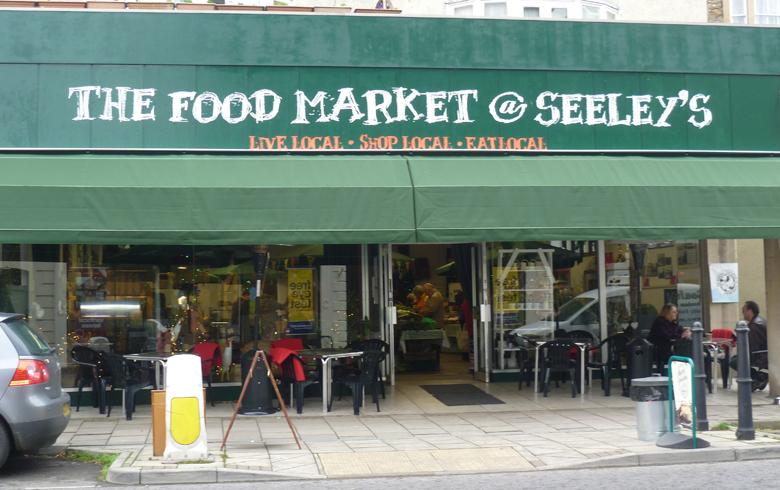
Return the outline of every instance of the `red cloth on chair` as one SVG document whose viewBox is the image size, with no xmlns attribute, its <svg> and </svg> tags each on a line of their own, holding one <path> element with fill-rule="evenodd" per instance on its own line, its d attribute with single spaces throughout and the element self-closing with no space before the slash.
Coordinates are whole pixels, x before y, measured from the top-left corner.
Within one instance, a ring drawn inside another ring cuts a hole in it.
<svg viewBox="0 0 780 490">
<path fill-rule="evenodd" d="M 192 349 L 192 353 L 201 357 L 202 375 L 204 377 L 208 376 L 214 366 L 222 367 L 222 362 L 220 345 L 215 342 L 203 342 L 195 345 Z"/>
<path fill-rule="evenodd" d="M 297 351 L 282 347 L 272 347 L 270 351 L 270 357 L 272 362 L 281 368 L 282 364 L 292 355 L 297 355 Z M 303 364 L 296 358 L 293 359 L 293 364 L 296 381 L 302 382 L 306 380 L 306 377 Z"/>
<path fill-rule="evenodd" d="M 718 329 L 713 329 L 711 337 L 713 341 L 725 341 L 732 342 L 734 339 L 734 331 L 730 329 L 726 328 L 722 328 Z"/>
<path fill-rule="evenodd" d="M 304 345 L 303 340 L 299 338 L 284 338 L 271 342 L 271 348 L 282 348 L 289 349 L 295 351 L 304 350 Z"/>
</svg>

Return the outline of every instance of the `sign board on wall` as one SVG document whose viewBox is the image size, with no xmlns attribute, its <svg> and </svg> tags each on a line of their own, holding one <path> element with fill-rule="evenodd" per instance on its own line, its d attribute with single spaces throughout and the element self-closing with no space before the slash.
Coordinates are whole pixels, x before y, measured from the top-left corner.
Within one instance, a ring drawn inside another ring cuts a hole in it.
<svg viewBox="0 0 780 490">
<path fill-rule="evenodd" d="M 8 123 L 0 130 L 0 148 L 206 149 L 276 151 L 389 151 L 430 150 L 457 151 L 622 150 L 780 150 L 780 125 L 776 113 L 780 83 L 777 77 L 747 77 L 736 83 L 733 76 L 586 72 L 576 73 L 535 71 L 394 69 L 388 68 L 256 67 L 170 66 L 166 67 L 82 65 L 49 66 L 6 65 L 0 69 L 5 84 L 0 93 L 0 118 Z M 41 102 L 20 112 L 18 97 Z"/>
<path fill-rule="evenodd" d="M 738 263 L 714 263 L 709 266 L 710 281 L 712 300 L 713 303 L 739 303 L 739 284 Z"/>
</svg>

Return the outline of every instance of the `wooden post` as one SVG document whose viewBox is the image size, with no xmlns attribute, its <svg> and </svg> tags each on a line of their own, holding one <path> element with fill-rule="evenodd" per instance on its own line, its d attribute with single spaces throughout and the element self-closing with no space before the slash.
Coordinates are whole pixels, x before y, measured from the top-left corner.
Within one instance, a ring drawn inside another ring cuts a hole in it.
<svg viewBox="0 0 780 490">
<path fill-rule="evenodd" d="M 166 443 L 165 399 L 165 390 L 152 390 L 151 394 L 152 416 L 153 453 L 153 456 L 158 457 L 164 454 Z"/>
</svg>

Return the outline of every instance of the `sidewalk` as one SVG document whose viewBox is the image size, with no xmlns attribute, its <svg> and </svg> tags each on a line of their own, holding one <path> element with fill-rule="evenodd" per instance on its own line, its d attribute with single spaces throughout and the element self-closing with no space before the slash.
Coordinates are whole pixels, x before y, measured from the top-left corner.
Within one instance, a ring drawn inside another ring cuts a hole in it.
<svg viewBox="0 0 780 490">
<path fill-rule="evenodd" d="M 315 400 L 307 401 L 305 415 L 292 417 L 302 439 L 303 450 L 298 450 L 283 416 L 238 417 L 230 436 L 225 457 L 218 451 L 233 406 L 227 402 L 207 409 L 207 434 L 214 461 L 191 464 L 166 464 L 152 457 L 150 407 L 140 407 L 133 420 L 100 416 L 90 407 L 76 413 L 58 444 L 76 449 L 122 453 L 109 472 L 109 481 L 120 483 L 169 483 L 425 474 L 520 471 L 589 465 L 597 466 L 653 464 L 780 457 L 780 439 L 770 434 L 757 434 L 755 441 L 736 441 L 733 430 L 701 433 L 712 445 L 712 449 L 693 451 L 665 450 L 637 439 L 633 403 L 621 396 L 603 397 L 598 391 L 582 399 L 565 397 L 564 390 L 556 390 L 547 400 L 526 390 L 517 393 L 515 384 L 476 384 L 507 403 L 503 405 L 447 407 L 417 392 L 418 386 L 394 387 L 383 402 L 381 414 L 369 405 L 358 418 L 350 414 L 351 400 L 341 402 L 333 413 L 323 416 Z M 737 419 L 736 392 L 721 390 L 708 398 L 710 426 Z M 780 422 L 780 407 L 771 404 L 765 393 L 754 394 L 754 418 L 757 423 Z"/>
</svg>

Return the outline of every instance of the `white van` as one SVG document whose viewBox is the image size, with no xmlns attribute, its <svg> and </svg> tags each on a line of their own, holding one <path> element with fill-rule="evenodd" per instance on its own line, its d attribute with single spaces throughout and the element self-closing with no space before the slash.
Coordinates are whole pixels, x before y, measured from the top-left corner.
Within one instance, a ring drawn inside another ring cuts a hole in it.
<svg viewBox="0 0 780 490">
<path fill-rule="evenodd" d="M 587 332 L 595 340 L 601 339 L 599 316 L 599 289 L 593 289 L 585 292 L 565 303 L 558 310 L 557 319 L 548 319 L 537 321 L 510 331 L 510 335 L 521 336 L 539 340 L 548 340 L 553 338 L 555 330 L 559 329 L 566 332 Z M 700 286 L 696 284 L 689 284 L 681 283 L 677 285 L 679 318 L 681 324 L 686 325 L 694 319 L 701 318 Z M 630 288 L 626 286 L 606 286 L 607 311 L 630 311 Z M 634 328 L 638 328 L 642 334 L 646 335 L 654 318 L 639 318 L 639 323 L 635 322 L 630 325 Z M 629 326 L 627 322 L 621 330 Z"/>
</svg>

